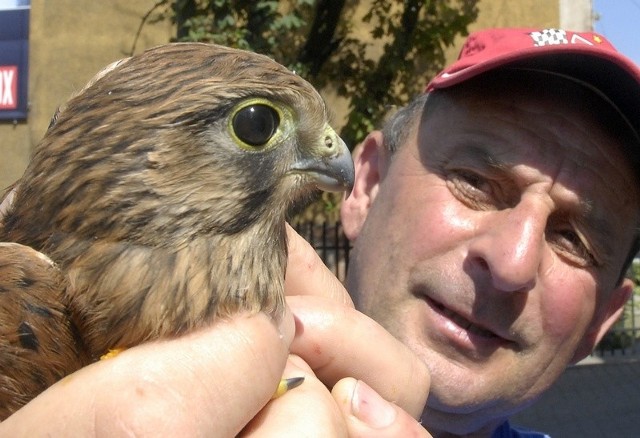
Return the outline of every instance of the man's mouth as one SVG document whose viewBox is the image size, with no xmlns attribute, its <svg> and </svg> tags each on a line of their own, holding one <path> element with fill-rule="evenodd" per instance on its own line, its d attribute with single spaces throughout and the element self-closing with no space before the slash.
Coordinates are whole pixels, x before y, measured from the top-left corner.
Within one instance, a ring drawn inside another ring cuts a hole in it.
<svg viewBox="0 0 640 438">
<path fill-rule="evenodd" d="M 429 328 L 434 330 L 431 335 L 450 346 L 458 349 L 466 354 L 478 355 L 483 356 L 492 354 L 498 349 L 507 349 L 515 351 L 521 351 L 523 347 L 522 340 L 517 332 L 512 332 L 509 328 L 501 329 L 497 320 L 493 326 L 491 322 L 484 323 L 480 320 L 475 320 L 465 313 L 448 306 L 433 298 L 422 290 L 416 290 L 414 295 L 424 301 L 432 313 L 431 317 L 427 316 L 427 320 L 431 320 Z"/>
<path fill-rule="evenodd" d="M 436 311 L 450 320 L 455 324 L 469 333 L 487 338 L 500 339 L 502 338 L 491 331 L 474 324 L 460 315 L 438 303 L 427 298 L 427 300 Z"/>
</svg>

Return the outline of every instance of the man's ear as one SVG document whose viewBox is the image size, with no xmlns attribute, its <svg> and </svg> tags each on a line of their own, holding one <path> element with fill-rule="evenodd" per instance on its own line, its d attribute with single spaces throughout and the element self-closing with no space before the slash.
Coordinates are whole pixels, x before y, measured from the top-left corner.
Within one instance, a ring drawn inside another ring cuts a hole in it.
<svg viewBox="0 0 640 438">
<path fill-rule="evenodd" d="M 590 354 L 598 343 L 619 318 L 623 311 L 626 303 L 633 292 L 634 284 L 632 280 L 626 278 L 619 287 L 610 292 L 607 302 L 602 304 L 607 307 L 601 311 L 594 319 L 589 330 L 586 334 L 578 348 L 573 358 L 572 363 L 576 363 Z"/>
<path fill-rule="evenodd" d="M 381 131 L 372 131 L 354 151 L 355 180 L 353 189 L 348 197 L 341 203 L 341 219 L 344 232 L 349 239 L 353 240 L 358 236 L 377 193 L 381 179 L 384 175 L 387 155 L 383 143 L 383 135 Z"/>
</svg>

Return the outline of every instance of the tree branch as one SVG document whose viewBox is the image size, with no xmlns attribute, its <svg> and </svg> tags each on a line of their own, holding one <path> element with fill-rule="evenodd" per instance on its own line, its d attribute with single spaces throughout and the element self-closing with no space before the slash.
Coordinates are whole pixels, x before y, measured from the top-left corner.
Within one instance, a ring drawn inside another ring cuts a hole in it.
<svg viewBox="0 0 640 438">
<path fill-rule="evenodd" d="M 138 41 L 141 33 L 142 29 L 153 12 L 160 7 L 167 4 L 169 0 L 160 0 L 143 16 L 134 38 L 134 40 L 128 56 L 133 56 Z"/>
<path fill-rule="evenodd" d="M 298 58 L 299 62 L 309 66 L 309 71 L 311 75 L 317 75 L 323 65 L 338 47 L 340 41 L 334 38 L 336 29 L 343 9 L 345 4 L 345 0 L 320 0 L 317 5 L 315 17 L 305 44 L 300 51 Z"/>
</svg>

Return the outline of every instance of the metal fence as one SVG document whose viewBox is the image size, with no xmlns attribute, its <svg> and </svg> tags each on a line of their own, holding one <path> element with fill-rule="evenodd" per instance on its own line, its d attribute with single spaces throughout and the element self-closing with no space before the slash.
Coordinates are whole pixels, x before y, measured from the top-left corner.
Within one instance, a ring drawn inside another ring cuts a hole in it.
<svg viewBox="0 0 640 438">
<path fill-rule="evenodd" d="M 349 255 L 351 247 L 350 243 L 344 234 L 340 222 L 333 223 L 333 224 L 325 222 L 321 223 L 313 223 L 309 222 L 294 225 L 295 230 L 313 246 L 325 264 L 336 276 L 340 281 L 344 282 L 349 261 Z"/>
<path fill-rule="evenodd" d="M 296 231 L 312 245 L 324 262 L 340 281 L 344 282 L 349 262 L 350 244 L 349 240 L 345 237 L 340 223 L 315 223 L 308 222 L 295 225 Z M 605 336 L 595 349 L 592 355 L 603 357 L 630 355 L 640 353 L 640 298 L 634 294 L 626 307 L 623 317 Z"/>
<path fill-rule="evenodd" d="M 618 322 L 604 337 L 595 350 L 592 355 L 602 357 L 625 356 L 629 355 L 640 354 L 640 308 L 640 298 L 637 293 L 634 293 L 626 304 L 624 313 Z"/>
</svg>

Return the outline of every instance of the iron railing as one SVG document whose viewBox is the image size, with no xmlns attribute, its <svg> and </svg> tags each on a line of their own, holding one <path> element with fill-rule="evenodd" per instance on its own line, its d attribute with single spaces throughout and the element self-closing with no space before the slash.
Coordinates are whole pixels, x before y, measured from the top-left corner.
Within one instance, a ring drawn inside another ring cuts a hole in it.
<svg viewBox="0 0 640 438">
<path fill-rule="evenodd" d="M 293 225 L 297 232 L 311 244 L 326 265 L 340 281 L 344 282 L 349 261 L 349 255 L 351 247 L 350 243 L 344 234 L 340 222 L 333 223 L 333 224 L 325 222 L 319 223 L 306 222 Z"/>
<path fill-rule="evenodd" d="M 640 313 L 638 308 L 640 299 L 634 293 L 626 304 L 625 309 L 621 318 L 603 338 L 592 354 L 604 358 L 616 356 L 627 356 L 636 354 L 640 354 Z"/>
</svg>

